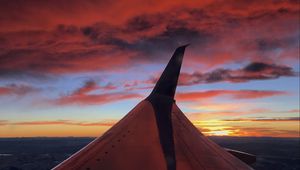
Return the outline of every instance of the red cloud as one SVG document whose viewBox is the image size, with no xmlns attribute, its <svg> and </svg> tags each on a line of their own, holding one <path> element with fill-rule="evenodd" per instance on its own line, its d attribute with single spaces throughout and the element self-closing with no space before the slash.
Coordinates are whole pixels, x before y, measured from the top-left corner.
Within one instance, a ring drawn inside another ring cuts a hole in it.
<svg viewBox="0 0 300 170">
<path fill-rule="evenodd" d="M 190 7 L 204 7 L 202 6 L 212 3 L 208 1 L 199 2 L 175 1 L 166 1 L 162 2 L 158 1 L 154 1 L 146 3 L 134 0 L 128 1 L 128 0 L 117 2 L 113 1 L 109 2 L 89 0 L 82 1 L 82 0 L 70 0 L 54 2 L 50 0 L 40 1 L 35 1 L 31 0 L 25 1 L 5 0 L 1 2 L 0 11 L 1 16 L 7 15 L 4 17 L 0 17 L 2 26 L 0 32 L 7 31 L 15 31 L 44 29 L 48 29 L 62 23 L 71 24 L 78 26 L 83 26 L 100 22 L 108 23 L 114 25 L 118 25 L 126 23 L 130 18 L 144 14 L 154 14 L 169 10 L 175 7 L 185 6 Z M 101 11 L 101 15 L 99 15 L 99 11 Z"/>
<path fill-rule="evenodd" d="M 90 80 L 90 81 L 85 82 L 84 86 L 80 88 L 73 92 L 74 95 L 84 95 L 84 94 L 92 91 L 95 90 L 99 89 L 99 87 L 95 81 Z"/>
<path fill-rule="evenodd" d="M 300 110 L 298 109 L 295 109 L 287 111 L 289 113 L 300 113 Z"/>
<path fill-rule="evenodd" d="M 56 50 L 50 49 L 45 49 L 41 50 L 35 49 L 21 49 L 23 50 L 16 49 L 12 49 L 2 54 L 2 60 L 0 65 L 2 74 L 13 72 L 20 72 L 19 75 L 23 72 L 39 72 L 60 74 L 65 73 L 73 73 L 93 71 L 106 70 L 122 70 L 121 66 L 125 66 L 129 64 L 128 61 L 137 53 L 130 51 L 126 50 L 122 50 L 115 47 L 99 47 L 96 49 L 88 49 L 88 47 L 77 47 L 77 50 L 71 49 L 67 49 L 70 47 L 65 47 L 64 42 L 57 48 L 64 48 L 62 52 Z"/>
<path fill-rule="evenodd" d="M 81 87 L 73 92 L 73 95 L 83 95 L 88 93 L 99 89 L 100 90 L 113 90 L 117 88 L 116 86 L 115 86 L 111 83 L 107 83 L 106 85 L 102 86 L 98 85 L 94 80 L 89 80 L 84 83 L 83 87 Z"/>
<path fill-rule="evenodd" d="M 216 2 L 212 1 L 194 2 L 179 1 L 173 2 L 151 2 L 151 9 L 147 3 L 131 2 L 106 3 L 95 1 L 72 1 L 60 2 L 44 1 L 38 2 L 30 1 L 1 1 L 0 10 L 0 21 L 0 69 L 0 74 L 33 72 L 52 73 L 73 73 L 103 70 L 108 71 L 128 68 L 134 65 L 157 60 L 161 61 L 163 56 L 180 44 L 187 42 L 192 43 L 188 55 L 190 57 L 189 64 L 201 64 L 205 66 L 210 66 L 243 61 L 270 61 L 275 62 L 292 58 L 298 60 L 298 38 L 299 34 L 298 21 L 299 8 L 296 2 L 290 1 L 275 2 L 271 1 L 235 2 Z M 123 15 L 117 15 L 111 11 L 117 11 Z"/>
<path fill-rule="evenodd" d="M 227 96 L 231 97 L 235 99 L 251 99 L 260 98 L 269 97 L 277 95 L 286 95 L 287 93 L 288 92 L 280 91 L 268 91 L 250 90 L 213 90 L 209 91 L 199 92 L 179 93 L 176 95 L 176 99 L 180 101 L 192 101 L 199 100 L 203 99 L 210 98 L 218 97 Z"/>
<path fill-rule="evenodd" d="M 26 95 L 26 94 L 38 91 L 39 90 L 30 86 L 24 85 L 10 84 L 2 87 L 0 87 L 0 96 L 3 95 L 17 95 L 19 96 Z"/>
<path fill-rule="evenodd" d="M 61 96 L 61 97 L 53 101 L 55 104 L 62 105 L 63 105 L 75 104 L 84 105 L 104 104 L 116 101 L 128 99 L 137 98 L 141 97 L 140 95 L 136 94 L 120 92 L 105 93 L 99 94 L 93 94 L 92 92 L 98 89 L 102 89 L 109 90 L 113 89 L 116 87 L 109 84 L 103 87 L 98 86 L 95 81 L 89 81 L 85 82 L 84 86 L 76 90 L 72 93 L 68 95 Z"/>
<path fill-rule="evenodd" d="M 261 98 L 274 96 L 279 95 L 286 95 L 289 93 L 282 91 L 267 91 L 251 90 L 242 90 L 244 91 L 240 91 L 232 93 L 233 97 L 233 98 L 240 99 L 248 99 Z"/>
<path fill-rule="evenodd" d="M 86 95 L 88 94 L 80 95 L 76 95 L 64 96 L 56 100 L 55 103 L 59 105 L 80 104 L 78 105 L 93 105 L 98 104 L 96 105 L 104 104 L 117 101 L 128 99 L 132 99 L 141 97 L 140 95 L 136 94 L 118 93 L 108 93 L 106 94 L 99 94 L 93 95 L 95 94 Z"/>
</svg>

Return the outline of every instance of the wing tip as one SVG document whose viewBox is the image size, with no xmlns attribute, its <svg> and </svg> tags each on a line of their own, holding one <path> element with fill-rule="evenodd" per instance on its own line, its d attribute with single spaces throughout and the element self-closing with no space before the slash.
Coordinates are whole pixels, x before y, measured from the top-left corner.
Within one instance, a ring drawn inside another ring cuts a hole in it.
<svg viewBox="0 0 300 170">
<path fill-rule="evenodd" d="M 190 43 L 187 43 L 187 44 L 177 47 L 177 49 L 184 49 L 190 45 Z"/>
<path fill-rule="evenodd" d="M 178 47 L 175 51 L 161 75 L 154 88 L 150 95 L 158 94 L 170 97 L 173 99 L 175 94 L 181 67 L 185 49 L 189 44 L 185 44 L 185 45 Z"/>
</svg>

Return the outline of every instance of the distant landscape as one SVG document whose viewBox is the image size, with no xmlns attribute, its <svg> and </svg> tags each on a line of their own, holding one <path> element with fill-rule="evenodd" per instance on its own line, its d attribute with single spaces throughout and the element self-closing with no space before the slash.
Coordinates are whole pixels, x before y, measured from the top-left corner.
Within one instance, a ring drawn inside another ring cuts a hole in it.
<svg viewBox="0 0 300 170">
<path fill-rule="evenodd" d="M 46 170 L 50 169 L 68 157 L 93 140 L 95 138 L 80 138 L 76 137 L 56 138 L 48 138 L 41 137 L 37 138 L 0 138 L 0 170 Z M 299 151 L 300 143 L 299 138 L 280 138 L 258 137 L 209 137 L 214 141 L 220 145 L 227 148 L 235 149 L 257 155 L 257 162 L 251 166 L 257 170 L 300 170 L 300 149 Z"/>
</svg>

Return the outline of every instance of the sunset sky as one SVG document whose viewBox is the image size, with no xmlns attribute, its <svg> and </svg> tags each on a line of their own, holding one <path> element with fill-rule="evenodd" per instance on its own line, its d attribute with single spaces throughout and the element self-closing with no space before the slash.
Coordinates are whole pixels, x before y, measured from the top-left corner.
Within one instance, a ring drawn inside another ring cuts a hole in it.
<svg viewBox="0 0 300 170">
<path fill-rule="evenodd" d="M 230 0 L 208 1 L 161 1 L 67 0 L 0 0 L 0 137 L 63 136 L 99 136 L 130 111 L 136 104 L 147 96 L 176 48 L 187 43 L 191 44 L 186 50 L 176 97 L 177 103 L 188 118 L 206 135 L 253 136 L 299 137 L 299 0 L 256 0 L 250 1 L 246 0 L 234 1 Z"/>
</svg>

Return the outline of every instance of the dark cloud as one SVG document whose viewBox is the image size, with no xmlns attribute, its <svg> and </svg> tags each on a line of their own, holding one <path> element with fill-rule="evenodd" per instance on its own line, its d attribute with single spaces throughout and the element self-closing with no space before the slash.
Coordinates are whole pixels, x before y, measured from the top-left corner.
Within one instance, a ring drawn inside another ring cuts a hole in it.
<svg viewBox="0 0 300 170">
<path fill-rule="evenodd" d="M 118 37 L 119 32 L 121 31 L 119 27 L 113 26 L 106 23 L 104 23 L 100 22 L 86 27 L 82 27 L 81 30 L 82 34 L 90 39 L 93 43 L 100 44 L 113 45 L 117 46 L 121 46 L 125 41 Z"/>
<path fill-rule="evenodd" d="M 22 84 L 9 84 L 5 86 L 0 86 L 0 96 L 15 95 L 19 96 L 23 96 L 30 93 L 37 92 L 40 90 L 36 88 L 34 88 L 34 87 Z"/>
<path fill-rule="evenodd" d="M 95 90 L 99 89 L 99 87 L 96 82 L 92 80 L 89 80 L 85 82 L 83 86 L 73 92 L 74 95 L 81 95 L 92 91 Z"/>
<path fill-rule="evenodd" d="M 97 48 L 82 47 L 74 50 L 72 46 L 68 47 L 73 50 L 64 49 L 64 50 L 56 49 L 59 51 L 50 51 L 43 49 L 16 49 L 10 50 L 4 54 L 0 55 L 0 65 L 2 72 L 2 74 L 17 73 L 19 72 L 24 74 L 36 72 L 37 74 L 46 73 L 54 74 L 84 72 L 90 71 L 105 70 L 110 70 L 118 68 L 118 66 L 126 64 L 130 57 L 135 55 L 129 51 L 127 53 L 125 50 L 121 51 L 115 50 L 110 48 L 106 46 L 101 46 Z M 61 48 L 62 47 L 68 44 L 61 44 Z M 8 73 L 3 72 L 7 71 Z"/>
<path fill-rule="evenodd" d="M 287 66 L 277 65 L 273 64 L 269 64 L 258 62 L 253 62 L 255 63 L 251 63 L 242 69 L 242 72 L 246 73 L 257 73 L 260 75 L 256 75 L 256 78 L 259 79 L 271 79 L 278 78 L 281 76 L 296 76 L 299 74 L 295 72 L 294 72 L 292 68 Z M 243 79 L 242 77 L 241 79 Z"/>
<path fill-rule="evenodd" d="M 277 79 L 281 77 L 295 77 L 300 76 L 298 72 L 294 71 L 292 67 L 281 65 L 271 64 L 260 62 L 253 62 L 240 69 L 223 69 L 221 68 L 213 70 L 210 72 L 203 73 L 199 72 L 187 73 L 184 72 L 180 74 L 179 81 L 178 85 L 185 86 L 193 85 L 210 83 L 225 82 L 236 83 L 240 83 L 257 80 L 264 80 Z M 156 83 L 158 79 L 158 75 L 154 76 L 150 76 L 150 78 L 146 80 L 136 81 L 124 83 L 124 87 L 127 89 L 140 89 L 140 86 L 146 86 L 141 89 L 152 88 L 152 85 Z M 255 93 L 255 91 L 252 92 Z"/>
<path fill-rule="evenodd" d="M 254 62 L 256 63 L 251 63 L 244 68 L 243 70 L 247 72 L 259 72 L 272 68 L 272 66 L 268 64 L 264 63 Z M 278 67 L 277 65 L 276 67 Z"/>
<path fill-rule="evenodd" d="M 253 61 L 260 57 L 275 59 L 274 55 L 283 60 L 297 57 L 297 39 L 299 35 L 298 16 L 299 9 L 295 7 L 294 2 L 277 2 L 269 1 L 261 2 L 255 1 L 250 3 L 245 1 L 237 3 L 232 1 L 228 2 L 176 2 L 172 3 L 152 2 L 157 6 L 150 8 L 147 4 L 133 3 L 135 4 L 121 2 L 117 3 L 108 2 L 104 5 L 99 1 L 75 1 L 70 4 L 66 2 L 57 2 L 53 4 L 49 1 L 39 2 L 31 1 L 17 2 L 6 1 L 1 4 L 1 12 L 4 17 L 0 17 L 1 24 L 0 39 L 0 64 L 0 70 L 23 74 L 31 72 L 44 73 L 73 73 L 95 71 L 109 71 L 117 69 L 122 65 L 128 68 L 134 65 L 165 60 L 164 56 L 168 57 L 171 51 L 180 45 L 191 42 L 190 52 L 191 56 L 189 60 L 192 63 L 197 63 L 210 66 L 244 60 L 249 60 Z M 214 72 L 208 81 L 213 81 L 221 79 L 219 72 L 224 70 Z M 122 15 L 112 15 L 110 11 L 119 11 Z M 127 8 L 118 8 L 121 4 Z M 103 15 L 98 15 L 100 10 Z M 24 12 L 20 16 L 19 11 Z M 278 50 L 284 51 L 278 54 Z M 19 7 L 17 11 L 15 5 Z"/>
<path fill-rule="evenodd" d="M 291 67 L 280 65 L 263 63 L 259 62 L 253 62 L 241 69 L 234 70 L 228 69 L 217 69 L 210 72 L 204 73 L 195 72 L 191 74 L 187 73 L 182 74 L 180 78 L 179 83 L 181 85 L 191 85 L 203 83 L 212 83 L 225 81 L 234 83 L 243 82 L 247 82 L 253 80 L 261 80 L 276 79 L 280 77 L 287 77 L 298 76 L 299 73 L 295 72 Z"/>
<path fill-rule="evenodd" d="M 158 14 L 151 15 L 143 15 L 132 18 L 128 20 L 127 24 L 123 27 L 117 27 L 103 23 L 99 23 L 86 27 L 81 28 L 82 34 L 91 39 L 94 43 L 101 44 L 107 44 L 118 47 L 118 49 L 133 51 L 137 52 L 139 55 L 134 59 L 139 60 L 147 60 L 151 59 L 160 60 L 166 56 L 167 58 L 166 52 L 170 49 L 174 49 L 183 44 L 191 43 L 193 44 L 197 44 L 198 48 L 202 48 L 209 43 L 215 41 L 215 36 L 211 33 L 205 29 L 201 30 L 192 27 L 188 27 L 186 23 L 183 20 L 177 19 L 173 16 L 168 14 L 164 15 Z"/>
<path fill-rule="evenodd" d="M 195 30 L 189 29 L 183 27 L 177 28 L 167 27 L 165 31 L 158 35 L 154 37 L 141 39 L 133 44 L 131 44 L 128 48 L 138 51 L 142 54 L 146 60 L 164 60 L 168 59 L 170 54 L 170 50 L 166 52 L 166 49 L 175 49 L 179 46 L 185 44 L 196 44 L 200 48 L 204 46 L 208 45 L 208 43 L 213 41 L 214 37 L 214 36 L 208 33 L 204 32 L 199 32 Z"/>
<path fill-rule="evenodd" d="M 58 35 L 59 34 L 76 34 L 80 32 L 79 28 L 77 26 L 73 25 L 69 25 L 59 24 L 56 29 Z"/>
<path fill-rule="evenodd" d="M 126 32 L 145 31 L 149 30 L 157 24 L 159 23 L 153 21 L 149 16 L 145 15 L 139 15 L 141 16 L 137 16 L 130 19 L 128 21 L 125 30 L 126 28 Z"/>
<path fill-rule="evenodd" d="M 46 73 L 42 73 L 33 71 L 20 70 L 14 69 L 0 69 L 0 80 L 19 80 L 28 81 L 39 80 L 44 81 L 53 80 L 55 79 L 55 75 Z"/>
</svg>

